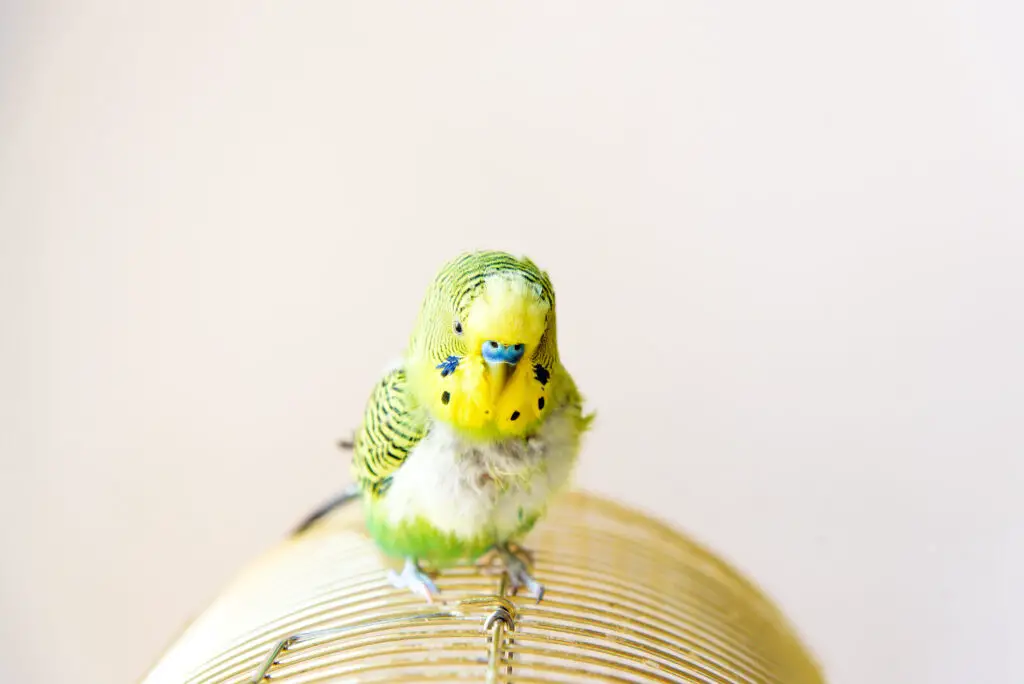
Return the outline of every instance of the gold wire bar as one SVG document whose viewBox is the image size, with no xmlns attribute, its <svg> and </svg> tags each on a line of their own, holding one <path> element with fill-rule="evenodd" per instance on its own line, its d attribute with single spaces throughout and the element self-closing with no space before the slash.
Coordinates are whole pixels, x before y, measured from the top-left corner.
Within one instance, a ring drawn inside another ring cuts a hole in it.
<svg viewBox="0 0 1024 684">
<path fill-rule="evenodd" d="M 534 574 L 548 591 L 539 605 L 531 595 L 512 596 L 505 577 L 479 564 L 444 570 L 436 580 L 442 593 L 433 606 L 385 581 L 388 564 L 365 533 L 360 506 L 339 508 L 301 534 L 282 543 L 243 572 L 179 638 L 144 679 L 144 684 L 228 684 L 340 682 L 487 682 L 511 684 L 585 682 L 699 682 L 703 684 L 824 684 L 824 677 L 784 617 L 757 587 L 705 548 L 656 520 L 585 493 L 570 493 L 557 503 L 523 546 L 533 553 Z"/>
<path fill-rule="evenodd" d="M 274 664 L 278 655 L 292 646 L 312 639 L 346 634 L 361 629 L 366 629 L 374 627 L 381 627 L 391 624 L 407 625 L 436 618 L 443 618 L 458 617 L 453 613 L 431 613 L 427 614 L 387 619 L 379 619 L 368 623 L 336 628 L 322 629 L 299 633 L 288 637 L 280 641 L 253 677 L 253 684 L 257 684 L 262 681 L 267 673 Z"/>
</svg>

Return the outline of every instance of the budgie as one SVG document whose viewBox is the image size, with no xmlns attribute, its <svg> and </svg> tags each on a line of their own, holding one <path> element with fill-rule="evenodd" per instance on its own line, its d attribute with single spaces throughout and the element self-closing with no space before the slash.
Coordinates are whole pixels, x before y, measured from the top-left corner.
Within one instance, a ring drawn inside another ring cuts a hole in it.
<svg viewBox="0 0 1024 684">
<path fill-rule="evenodd" d="M 556 338 L 555 295 L 549 276 L 528 259 L 496 251 L 478 251 L 460 255 L 443 266 L 430 284 L 402 361 L 386 371 L 371 393 L 360 425 L 351 444 L 353 488 L 306 520 L 304 527 L 342 501 L 358 496 L 363 502 L 368 533 L 385 554 L 404 561 L 402 572 L 389 571 L 390 582 L 432 601 L 440 592 L 421 564 L 440 570 L 497 552 L 513 589 L 525 589 L 541 600 L 545 588 L 530 575 L 529 554 L 518 544 L 544 513 L 553 496 L 568 484 L 593 414 L 587 414 L 573 378 L 560 361 Z"/>
</svg>

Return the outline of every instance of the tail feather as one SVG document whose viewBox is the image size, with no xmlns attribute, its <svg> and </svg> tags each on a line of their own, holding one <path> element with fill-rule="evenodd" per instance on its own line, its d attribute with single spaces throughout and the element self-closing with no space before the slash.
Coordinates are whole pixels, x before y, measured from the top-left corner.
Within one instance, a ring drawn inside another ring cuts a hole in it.
<svg viewBox="0 0 1024 684">
<path fill-rule="evenodd" d="M 308 515 L 292 532 L 291 536 L 298 535 L 306 530 L 333 510 L 361 496 L 361 492 L 357 483 L 353 483 L 324 503 Z"/>
</svg>

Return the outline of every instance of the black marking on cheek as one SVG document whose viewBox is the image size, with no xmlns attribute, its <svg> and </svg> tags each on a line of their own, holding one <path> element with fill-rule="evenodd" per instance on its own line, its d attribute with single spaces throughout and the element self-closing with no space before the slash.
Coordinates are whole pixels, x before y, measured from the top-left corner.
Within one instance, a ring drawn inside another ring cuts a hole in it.
<svg viewBox="0 0 1024 684">
<path fill-rule="evenodd" d="M 511 421 L 514 421 L 518 419 L 520 415 L 520 413 L 518 410 L 513 412 L 510 418 Z"/>
<path fill-rule="evenodd" d="M 449 403 L 450 399 L 450 394 L 448 391 L 444 391 L 441 396 L 441 400 L 442 404 L 446 405 Z"/>
<path fill-rule="evenodd" d="M 535 378 L 542 386 L 546 385 L 550 377 L 550 373 L 544 366 L 540 364 L 536 364 L 534 367 Z"/>
<path fill-rule="evenodd" d="M 545 398 L 541 396 L 538 400 L 538 410 L 543 410 L 543 409 L 545 405 Z"/>
</svg>

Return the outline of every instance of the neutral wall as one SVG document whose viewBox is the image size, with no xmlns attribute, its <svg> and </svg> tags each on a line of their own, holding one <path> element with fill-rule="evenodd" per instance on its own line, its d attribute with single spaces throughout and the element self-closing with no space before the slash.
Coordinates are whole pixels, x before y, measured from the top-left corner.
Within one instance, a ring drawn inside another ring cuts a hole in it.
<svg viewBox="0 0 1024 684">
<path fill-rule="evenodd" d="M 348 478 L 333 441 L 353 428 L 377 372 L 401 349 L 426 282 L 440 262 L 466 247 L 497 247 L 527 253 L 550 271 L 559 292 L 562 355 L 600 415 L 579 472 L 580 483 L 669 518 L 738 564 L 778 599 L 838 682 L 1009 682 L 1024 603 L 1022 285 L 1024 150 L 1019 7 L 973 0 L 824 3 L 799 0 L 665 3 L 9 2 L 0 19 L 0 276 L 3 287 L 0 575 L 0 682 L 132 682 L 231 575 Z"/>
</svg>

